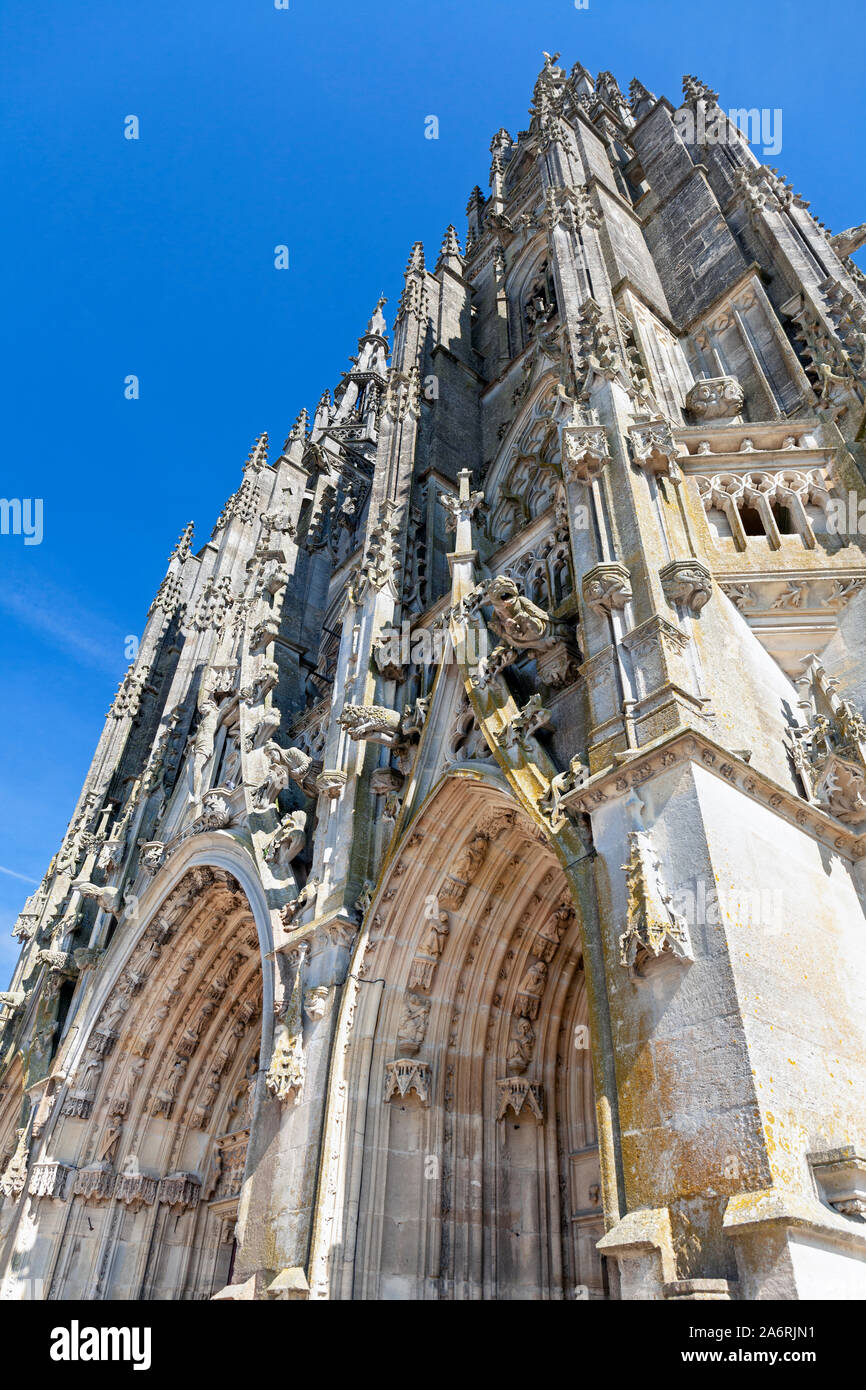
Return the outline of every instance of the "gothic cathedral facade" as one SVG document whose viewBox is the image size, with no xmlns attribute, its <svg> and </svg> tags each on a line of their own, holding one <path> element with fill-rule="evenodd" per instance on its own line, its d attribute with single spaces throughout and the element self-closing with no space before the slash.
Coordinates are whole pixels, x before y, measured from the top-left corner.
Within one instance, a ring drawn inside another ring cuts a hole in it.
<svg viewBox="0 0 866 1390">
<path fill-rule="evenodd" d="M 0 1003 L 0 1287 L 7 1299 L 738 1299 L 866 1297 L 866 518 L 866 281 L 852 259 L 866 226 L 833 235 L 776 171 L 761 163 L 706 84 L 687 77 L 681 105 L 545 55 L 525 131 L 492 137 L 489 195 L 472 190 L 465 243 L 449 226 L 432 269 L 414 245 L 390 336 L 381 299 L 337 388 L 300 415 L 279 453 L 260 436 L 207 542 L 183 531 L 148 615 L 138 655 L 118 689 L 65 839 L 16 923 L 21 959 Z"/>
</svg>

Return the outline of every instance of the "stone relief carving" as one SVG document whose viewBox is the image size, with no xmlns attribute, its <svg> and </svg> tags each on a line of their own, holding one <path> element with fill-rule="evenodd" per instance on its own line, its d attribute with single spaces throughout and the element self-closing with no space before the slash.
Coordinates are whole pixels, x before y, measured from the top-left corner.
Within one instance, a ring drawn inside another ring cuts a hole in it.
<svg viewBox="0 0 866 1390">
<path fill-rule="evenodd" d="M 307 813 L 303 810 L 296 810 L 283 817 L 278 828 L 271 837 L 263 853 L 263 857 L 271 866 L 273 871 L 285 874 L 291 863 L 302 851 L 306 843 L 306 835 Z"/>
<path fill-rule="evenodd" d="M 584 599 L 589 607 L 601 617 L 609 617 L 613 611 L 622 611 L 632 599 L 632 590 L 629 569 L 617 562 L 609 562 L 596 565 L 584 575 L 582 589 Z"/>
<path fill-rule="evenodd" d="M 28 1131 L 26 1126 L 17 1130 L 16 1145 L 15 1149 L 0 1180 L 0 1193 L 8 1197 L 18 1197 L 24 1189 L 27 1178 L 27 1171 L 29 1156 L 29 1148 L 27 1140 Z"/>
<path fill-rule="evenodd" d="M 252 806 L 258 811 L 265 811 L 273 805 L 291 780 L 302 783 L 312 768 L 312 759 L 300 749 L 294 748 L 284 749 L 270 738 L 262 747 L 268 769 L 264 778 L 252 792 Z"/>
<path fill-rule="evenodd" d="M 589 779 L 590 773 L 588 767 L 583 761 L 580 755 L 575 755 L 570 761 L 568 769 L 558 774 L 552 779 L 547 791 L 538 803 L 538 808 L 547 820 L 552 830 L 559 831 L 567 822 L 567 813 L 560 803 L 566 795 L 584 786 Z"/>
<path fill-rule="evenodd" d="M 682 477 L 678 461 L 679 455 L 679 447 L 674 438 L 670 422 L 665 419 L 653 421 L 646 425 L 632 427 L 629 432 L 635 462 L 648 473 L 665 476 L 678 483 Z"/>
<path fill-rule="evenodd" d="M 522 1016 L 514 1016 L 511 1021 L 511 1031 L 506 1052 L 506 1064 L 509 1075 L 522 1075 L 527 1069 L 533 1058 L 536 1036 L 530 1019 Z"/>
<path fill-rule="evenodd" d="M 431 999 L 409 992 L 405 998 L 397 1035 L 398 1047 L 408 1056 L 414 1056 L 420 1049 L 423 1043 L 428 1025 L 431 1006 Z"/>
<path fill-rule="evenodd" d="M 547 980 L 547 965 L 543 959 L 534 959 L 528 966 L 518 988 L 514 1010 L 517 1015 L 533 1021 L 537 1018 L 541 1000 Z"/>
</svg>

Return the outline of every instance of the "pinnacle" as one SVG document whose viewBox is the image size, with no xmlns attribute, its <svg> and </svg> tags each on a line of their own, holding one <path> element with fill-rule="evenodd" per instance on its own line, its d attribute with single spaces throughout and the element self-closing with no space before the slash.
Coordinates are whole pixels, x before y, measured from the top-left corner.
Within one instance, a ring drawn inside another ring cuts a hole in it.
<svg viewBox="0 0 866 1390">
<path fill-rule="evenodd" d="M 283 454 L 287 453 L 292 442 L 299 439 L 304 440 L 308 432 L 309 426 L 309 418 L 306 408 L 302 408 L 297 417 L 287 437 L 283 446 Z"/>
<path fill-rule="evenodd" d="M 176 558 L 184 560 L 190 552 L 191 545 L 194 534 L 194 521 L 190 520 L 179 537 L 177 542 L 169 558 L 169 563 Z"/>
<path fill-rule="evenodd" d="M 436 266 L 437 273 L 444 266 L 458 274 L 462 274 L 464 261 L 456 231 L 453 225 L 449 224 L 443 238 Z"/>
<path fill-rule="evenodd" d="M 256 440 L 247 458 L 245 465 L 245 469 L 251 467 L 257 469 L 267 464 L 268 458 L 268 447 L 269 439 L 268 434 L 265 430 Z"/>
<path fill-rule="evenodd" d="M 683 80 L 683 95 L 686 100 L 697 100 L 701 98 L 710 102 L 717 102 L 718 94 L 711 89 L 697 77 L 693 75 L 684 75 Z"/>
<path fill-rule="evenodd" d="M 407 275 L 413 272 L 423 271 L 425 267 L 424 256 L 423 243 L 419 241 L 414 243 L 411 251 L 405 274 Z"/>
<path fill-rule="evenodd" d="M 457 235 L 455 228 L 453 224 L 449 224 L 444 235 L 440 251 L 440 255 L 444 256 L 451 255 L 461 256 L 461 252 Z"/>
<path fill-rule="evenodd" d="M 387 302 L 386 296 L 380 294 L 372 315 L 367 326 L 367 334 L 371 335 L 384 336 L 386 329 L 386 322 L 382 311 L 383 307 Z"/>
</svg>

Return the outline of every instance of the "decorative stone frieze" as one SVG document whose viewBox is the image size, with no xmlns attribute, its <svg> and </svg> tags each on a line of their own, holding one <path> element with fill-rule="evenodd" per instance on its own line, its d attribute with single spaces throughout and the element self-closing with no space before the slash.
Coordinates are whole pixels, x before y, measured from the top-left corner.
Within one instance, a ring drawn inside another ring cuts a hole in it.
<svg viewBox="0 0 866 1390">
<path fill-rule="evenodd" d="M 197 1175 L 185 1172 L 175 1172 L 159 1180 L 156 1200 L 175 1210 L 188 1210 L 198 1205 L 201 1194 L 201 1180 Z"/>
<path fill-rule="evenodd" d="M 73 1186 L 73 1195 L 80 1197 L 86 1202 L 99 1203 L 108 1201 L 114 1195 L 116 1176 L 109 1163 L 100 1161 L 81 1167 L 75 1174 Z"/>
<path fill-rule="evenodd" d="M 114 1198 L 134 1212 L 145 1206 L 152 1206 L 156 1200 L 159 1180 L 141 1173 L 119 1173 L 115 1179 Z"/>
</svg>

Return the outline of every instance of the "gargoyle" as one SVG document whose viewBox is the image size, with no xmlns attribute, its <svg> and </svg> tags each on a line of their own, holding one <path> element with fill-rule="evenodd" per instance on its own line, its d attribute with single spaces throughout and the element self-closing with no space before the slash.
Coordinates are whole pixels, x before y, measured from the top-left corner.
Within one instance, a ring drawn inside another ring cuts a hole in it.
<svg viewBox="0 0 866 1390">
<path fill-rule="evenodd" d="M 348 703 L 343 708 L 338 718 L 339 723 L 353 741 L 364 740 L 392 747 L 399 737 L 401 728 L 401 716 L 398 712 L 382 706 L 365 706 Z"/>
<path fill-rule="evenodd" d="M 494 611 L 488 625 L 502 642 L 479 665 L 478 683 L 483 688 L 493 676 L 515 661 L 524 652 L 542 654 L 560 641 L 573 642 L 573 634 L 567 624 L 552 619 L 548 613 L 521 594 L 516 581 L 508 576 L 500 575 L 479 585 L 482 603 L 490 604 Z"/>
<path fill-rule="evenodd" d="M 93 899 L 101 910 L 116 916 L 122 902 L 122 888 L 95 884 L 86 880 L 78 880 L 73 882 L 72 889 L 80 894 L 84 899 Z"/>
</svg>

